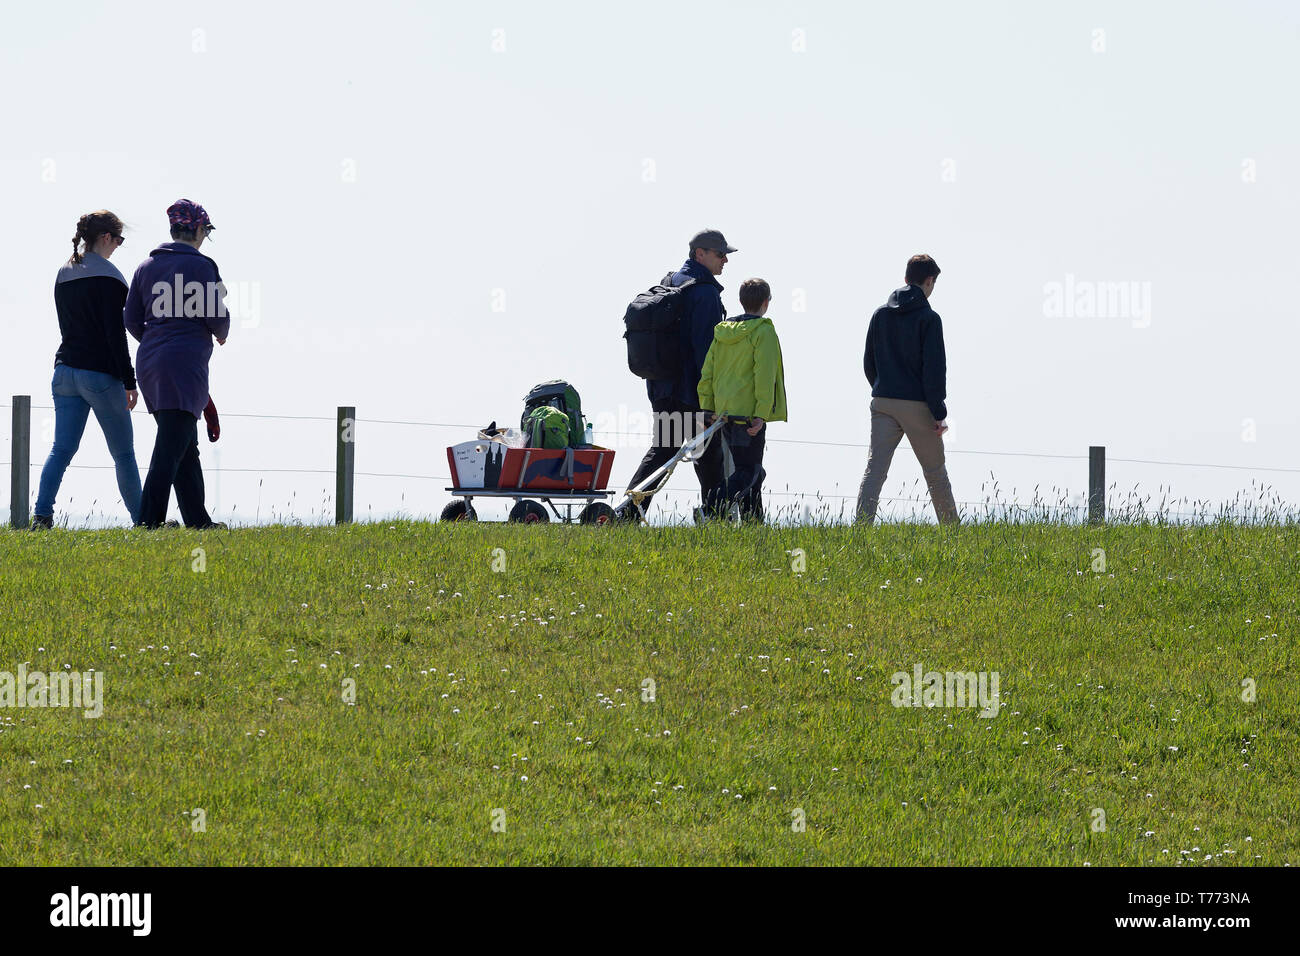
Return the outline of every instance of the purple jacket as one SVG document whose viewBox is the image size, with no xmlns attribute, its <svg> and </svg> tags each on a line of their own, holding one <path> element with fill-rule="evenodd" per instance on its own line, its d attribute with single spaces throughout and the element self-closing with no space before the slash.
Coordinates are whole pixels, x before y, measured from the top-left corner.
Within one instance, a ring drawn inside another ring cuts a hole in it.
<svg viewBox="0 0 1300 956">
<path fill-rule="evenodd" d="M 225 291 L 216 262 L 183 242 L 167 242 L 152 251 L 134 272 L 124 308 L 124 327 L 140 344 L 136 358 L 136 376 L 148 412 L 180 408 L 199 418 L 209 400 L 208 368 L 213 338 L 226 339 L 231 324 L 225 305 Z"/>
</svg>

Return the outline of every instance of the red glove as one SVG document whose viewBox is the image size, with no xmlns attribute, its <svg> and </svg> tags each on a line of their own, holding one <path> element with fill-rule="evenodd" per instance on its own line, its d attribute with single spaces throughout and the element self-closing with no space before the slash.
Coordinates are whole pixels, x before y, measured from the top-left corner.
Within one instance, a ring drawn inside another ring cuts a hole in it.
<svg viewBox="0 0 1300 956">
<path fill-rule="evenodd" d="M 207 427 L 207 434 L 210 442 L 216 442 L 220 434 L 220 427 L 217 410 L 210 396 L 210 399 L 202 413 Z"/>
</svg>

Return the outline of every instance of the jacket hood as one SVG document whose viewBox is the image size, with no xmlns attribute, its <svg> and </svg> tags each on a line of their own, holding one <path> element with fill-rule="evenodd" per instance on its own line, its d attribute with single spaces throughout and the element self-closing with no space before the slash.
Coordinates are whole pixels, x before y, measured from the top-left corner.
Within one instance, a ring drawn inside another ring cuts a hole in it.
<svg viewBox="0 0 1300 956">
<path fill-rule="evenodd" d="M 928 301 L 920 287 L 913 285 L 908 285 L 895 290 L 890 296 L 886 304 L 886 308 L 905 313 L 925 307 Z"/>
<path fill-rule="evenodd" d="M 82 263 L 74 263 L 70 260 L 59 270 L 56 280 L 56 285 L 82 278 L 99 277 L 112 277 L 124 285 L 128 284 L 118 268 L 105 258 L 93 252 L 89 251 L 84 254 Z"/>
<path fill-rule="evenodd" d="M 714 331 L 715 340 L 724 344 L 732 344 L 743 340 L 757 333 L 758 329 L 763 326 L 773 327 L 772 319 L 765 317 L 751 317 L 721 322 L 715 326 Z"/>
</svg>

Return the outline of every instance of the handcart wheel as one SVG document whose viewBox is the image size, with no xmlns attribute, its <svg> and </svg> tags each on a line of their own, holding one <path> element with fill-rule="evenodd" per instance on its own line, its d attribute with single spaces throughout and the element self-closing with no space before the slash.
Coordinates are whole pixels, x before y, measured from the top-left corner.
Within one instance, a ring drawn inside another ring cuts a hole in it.
<svg viewBox="0 0 1300 956">
<path fill-rule="evenodd" d="M 601 526 L 611 523 L 615 520 L 615 512 L 611 506 L 603 502 L 591 502 L 582 509 L 579 515 L 580 524 Z"/>
<path fill-rule="evenodd" d="M 528 500 L 520 500 L 510 511 L 507 521 L 528 524 L 535 523 L 547 523 L 550 519 L 546 511 L 540 503 Z"/>
<path fill-rule="evenodd" d="M 478 516 L 468 501 L 459 498 L 447 504 L 441 512 L 440 520 L 445 522 L 458 521 L 476 521 Z"/>
</svg>

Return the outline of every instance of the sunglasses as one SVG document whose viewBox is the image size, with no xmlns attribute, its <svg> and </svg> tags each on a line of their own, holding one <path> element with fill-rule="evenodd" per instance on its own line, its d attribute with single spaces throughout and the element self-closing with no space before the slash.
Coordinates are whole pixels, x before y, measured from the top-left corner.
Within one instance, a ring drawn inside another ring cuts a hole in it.
<svg viewBox="0 0 1300 956">
<path fill-rule="evenodd" d="M 121 246 L 125 241 L 125 237 L 121 235 L 115 234 L 110 234 L 115 241 L 117 246 Z"/>
</svg>

